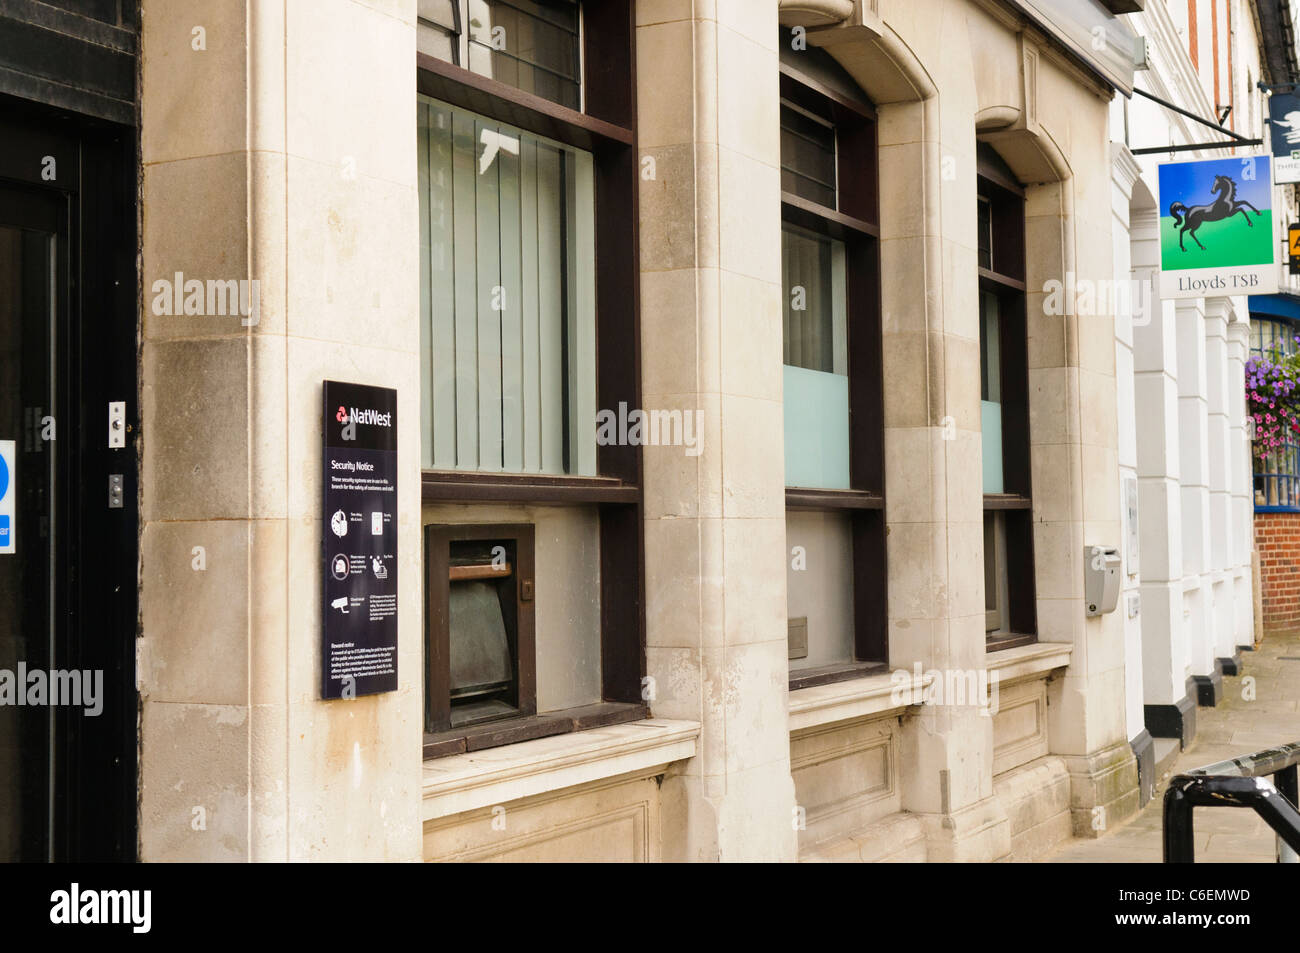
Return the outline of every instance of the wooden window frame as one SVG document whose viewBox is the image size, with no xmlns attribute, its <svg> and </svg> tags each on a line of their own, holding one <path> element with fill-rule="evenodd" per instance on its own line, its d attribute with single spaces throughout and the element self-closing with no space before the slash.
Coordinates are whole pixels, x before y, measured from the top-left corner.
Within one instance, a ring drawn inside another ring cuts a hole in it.
<svg viewBox="0 0 1300 953">
<path fill-rule="evenodd" d="M 452 732 L 450 688 L 450 595 L 451 581 L 450 554 L 453 543 L 488 540 L 512 540 L 515 544 L 515 563 L 510 570 L 514 581 L 515 613 L 514 640 L 516 705 L 519 718 L 536 714 L 535 594 L 530 590 L 535 589 L 535 535 L 532 523 L 508 524 L 426 524 L 424 528 L 425 602 L 425 676 L 428 689 L 425 694 L 425 733 Z"/>
<path fill-rule="evenodd" d="M 417 16 L 417 25 L 427 24 L 451 37 L 454 61 L 442 61 L 466 69 L 471 55 L 471 46 L 475 42 L 470 38 L 468 0 L 447 0 L 451 7 L 453 23 L 451 27 L 436 20 Z M 534 63 L 507 50 L 497 50 L 510 59 L 526 64 L 531 68 L 563 77 L 567 81 L 571 80 L 551 68 Z M 577 32 L 574 38 L 581 46 L 583 30 L 583 0 L 571 0 L 577 9 Z M 579 49 L 578 98 L 581 104 L 583 94 L 582 53 Z M 512 0 L 501 0 L 501 5 L 512 8 L 526 16 L 534 17 L 529 11 L 520 9 Z M 541 17 L 555 26 L 561 26 L 546 17 Z M 490 7 L 495 0 L 487 0 Z"/>
<path fill-rule="evenodd" d="M 421 94 L 593 153 L 594 169 L 597 408 L 641 407 L 639 301 L 638 180 L 634 14 L 632 0 L 612 0 L 582 4 L 583 111 L 579 112 L 417 51 L 417 90 Z M 572 712 L 546 713 L 490 723 L 473 739 L 425 736 L 426 758 L 637 717 L 647 717 L 640 686 L 645 673 L 644 544 L 641 455 L 639 446 L 597 445 L 597 477 L 427 469 L 421 472 L 422 504 L 595 505 L 599 514 L 601 703 Z"/>
<path fill-rule="evenodd" d="M 1038 642 L 1034 572 L 1031 446 L 1029 426 L 1029 407 L 1024 204 L 1024 190 L 992 149 L 981 143 L 977 159 L 977 199 L 988 200 L 991 212 L 992 268 L 978 267 L 978 290 L 996 295 L 999 305 L 999 381 L 1002 412 L 1002 444 L 1004 493 L 983 495 L 983 512 L 1000 512 L 1004 518 L 1006 565 L 998 568 L 1006 574 L 1009 630 L 986 635 L 986 650 L 991 652 Z"/>
<path fill-rule="evenodd" d="M 848 350 L 850 431 L 850 490 L 786 487 L 786 510 L 836 512 L 850 518 L 853 546 L 854 651 L 852 661 L 790 673 L 789 690 L 846 680 L 888 669 L 888 619 L 885 533 L 883 379 L 880 289 L 878 175 L 876 113 L 869 101 L 854 98 L 822 82 L 809 73 L 784 62 L 780 65 L 781 98 L 831 120 L 836 132 L 837 208 L 829 208 L 790 193 L 782 192 L 782 221 L 844 242 L 846 254 L 846 334 Z"/>
</svg>

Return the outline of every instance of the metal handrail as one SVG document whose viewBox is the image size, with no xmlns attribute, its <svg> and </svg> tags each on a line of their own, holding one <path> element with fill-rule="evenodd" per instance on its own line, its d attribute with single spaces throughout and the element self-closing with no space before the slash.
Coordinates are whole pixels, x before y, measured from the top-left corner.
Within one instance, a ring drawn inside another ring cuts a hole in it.
<svg viewBox="0 0 1300 953">
<path fill-rule="evenodd" d="M 1300 812 L 1297 808 L 1297 767 L 1300 763 L 1300 746 L 1300 742 L 1262 750 L 1242 757 L 1214 763 L 1174 777 L 1170 782 L 1163 801 L 1163 856 L 1166 863 L 1194 863 L 1193 808 L 1200 806 L 1247 807 L 1254 809 L 1273 829 L 1277 837 L 1277 862 L 1300 862 Z"/>
</svg>

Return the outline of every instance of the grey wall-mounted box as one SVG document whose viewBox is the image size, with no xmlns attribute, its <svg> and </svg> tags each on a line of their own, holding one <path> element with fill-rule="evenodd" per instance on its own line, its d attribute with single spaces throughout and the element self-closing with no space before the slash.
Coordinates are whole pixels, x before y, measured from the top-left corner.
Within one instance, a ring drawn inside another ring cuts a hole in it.
<svg viewBox="0 0 1300 953">
<path fill-rule="evenodd" d="M 1113 547 L 1091 546 L 1085 548 L 1085 603 L 1086 615 L 1090 617 L 1097 616 L 1114 611 L 1117 606 L 1121 583 L 1121 559 L 1118 549 Z"/>
</svg>

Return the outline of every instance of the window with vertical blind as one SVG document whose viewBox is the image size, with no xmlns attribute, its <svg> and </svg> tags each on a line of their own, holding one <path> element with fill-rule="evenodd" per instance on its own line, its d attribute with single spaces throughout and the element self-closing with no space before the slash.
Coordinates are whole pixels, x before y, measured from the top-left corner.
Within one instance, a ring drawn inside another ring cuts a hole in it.
<svg viewBox="0 0 1300 953">
<path fill-rule="evenodd" d="M 1024 195 L 1012 172 L 991 148 L 981 143 L 978 148 L 977 211 L 978 295 L 983 506 L 983 530 L 986 642 L 990 651 L 1034 642 L 1036 635 L 1028 394 L 1027 322 L 1025 299 Z"/>
<path fill-rule="evenodd" d="M 881 378 L 875 112 L 860 89 L 829 55 L 819 50 L 791 51 L 781 44 L 781 131 L 784 436 L 788 545 L 795 555 L 786 574 L 790 686 L 795 689 L 857 676 L 884 665 L 887 658 L 884 519 L 883 420 Z"/>
<path fill-rule="evenodd" d="M 588 264 L 594 256 L 593 162 L 592 155 L 421 96 L 418 129 L 421 191 L 427 198 L 421 224 L 422 400 L 424 405 L 422 445 L 423 467 L 495 472 L 595 475 L 595 276 Z"/>
<path fill-rule="evenodd" d="M 536 0 L 420 0 L 417 36 L 417 131 L 420 211 L 421 445 L 425 579 L 425 758 L 432 758 L 643 717 L 644 611 L 640 447 L 596 444 L 599 409 L 640 406 L 636 217 L 637 175 L 632 4 Z M 603 81 L 584 89 L 587 69 Z"/>
</svg>

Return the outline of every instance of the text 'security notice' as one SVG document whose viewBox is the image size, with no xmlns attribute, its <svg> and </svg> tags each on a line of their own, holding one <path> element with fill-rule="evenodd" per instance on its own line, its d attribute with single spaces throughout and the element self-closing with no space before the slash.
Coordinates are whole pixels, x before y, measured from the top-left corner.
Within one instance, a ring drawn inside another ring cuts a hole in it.
<svg viewBox="0 0 1300 953">
<path fill-rule="evenodd" d="M 329 381 L 324 382 L 322 646 L 322 698 L 335 700 L 397 689 L 397 440 L 396 391 L 392 389 Z"/>
</svg>

